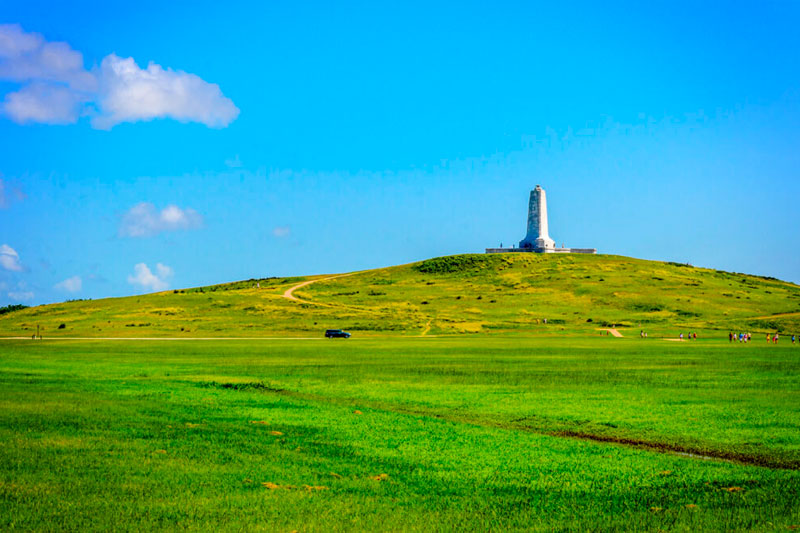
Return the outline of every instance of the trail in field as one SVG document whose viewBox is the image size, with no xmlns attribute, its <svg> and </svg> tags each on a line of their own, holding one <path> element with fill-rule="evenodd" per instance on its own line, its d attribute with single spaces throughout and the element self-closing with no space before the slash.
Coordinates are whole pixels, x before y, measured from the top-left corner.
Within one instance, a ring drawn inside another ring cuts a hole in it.
<svg viewBox="0 0 800 533">
<path fill-rule="evenodd" d="M 431 324 L 432 320 L 428 320 L 428 321 L 424 327 L 423 331 L 421 332 L 420 336 L 426 336 L 429 332 L 431 328 Z"/>
<path fill-rule="evenodd" d="M 756 320 L 771 319 L 789 317 L 796 316 L 800 316 L 800 311 L 796 312 L 779 313 L 771 315 L 754 317 L 749 318 L 748 320 Z"/>
<path fill-rule="evenodd" d="M 314 283 L 350 276 L 362 272 L 353 272 L 349 273 L 333 275 L 303 282 L 288 288 L 282 295 L 282 297 L 300 303 L 330 308 L 347 310 L 368 313 L 387 313 L 391 315 L 395 312 L 390 309 L 382 309 L 378 307 L 375 308 L 351 305 L 339 303 L 323 302 L 307 300 L 294 296 L 293 292 Z M 426 336 L 430 329 L 430 319 L 421 335 Z"/>
<path fill-rule="evenodd" d="M 304 300 L 293 295 L 293 292 L 298 289 L 302 288 L 314 283 L 349 276 L 355 274 L 355 272 L 351 273 L 341 274 L 320 278 L 303 282 L 293 286 L 286 290 L 281 296 L 285 298 L 303 303 L 314 304 L 318 304 L 315 302 Z"/>
<path fill-rule="evenodd" d="M 624 336 L 616 329 L 614 328 L 602 328 L 601 331 L 608 331 L 612 336 L 620 338 Z"/>
</svg>

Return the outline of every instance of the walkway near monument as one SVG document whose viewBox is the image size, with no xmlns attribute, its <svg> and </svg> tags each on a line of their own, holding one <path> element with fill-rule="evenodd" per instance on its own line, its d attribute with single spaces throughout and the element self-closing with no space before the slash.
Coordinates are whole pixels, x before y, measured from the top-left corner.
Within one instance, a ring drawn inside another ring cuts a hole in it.
<svg viewBox="0 0 800 533">
<path fill-rule="evenodd" d="M 487 248 L 485 253 L 509 253 L 524 252 L 547 253 L 573 253 L 594 254 L 598 251 L 593 248 L 557 248 L 554 241 L 549 235 L 546 193 L 540 185 L 536 185 L 535 189 L 531 191 L 530 195 L 528 213 L 527 232 L 525 238 L 519 242 L 519 248 Z"/>
</svg>

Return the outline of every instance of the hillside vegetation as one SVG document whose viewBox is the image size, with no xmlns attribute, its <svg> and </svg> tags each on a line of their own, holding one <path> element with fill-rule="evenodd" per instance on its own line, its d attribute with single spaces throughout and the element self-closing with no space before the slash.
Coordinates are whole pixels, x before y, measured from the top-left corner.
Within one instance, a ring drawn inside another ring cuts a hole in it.
<svg viewBox="0 0 800 533">
<path fill-rule="evenodd" d="M 432 335 L 492 333 L 541 335 L 592 332 L 605 327 L 645 329 L 652 334 L 675 334 L 679 331 L 700 330 L 800 333 L 800 287 L 780 280 L 693 267 L 689 265 L 642 260 L 608 255 L 472 254 L 436 258 L 412 264 L 360 272 L 334 278 L 328 276 L 259 279 L 138 296 L 37 306 L 0 315 L 0 336 L 33 335 L 38 325 L 46 336 L 144 337 L 149 336 L 221 337 L 230 336 L 253 337 L 279 335 L 317 336 L 326 328 L 344 328 L 363 335 Z M 302 282 L 318 280 L 293 292 L 297 300 L 286 299 L 283 293 Z"/>
</svg>

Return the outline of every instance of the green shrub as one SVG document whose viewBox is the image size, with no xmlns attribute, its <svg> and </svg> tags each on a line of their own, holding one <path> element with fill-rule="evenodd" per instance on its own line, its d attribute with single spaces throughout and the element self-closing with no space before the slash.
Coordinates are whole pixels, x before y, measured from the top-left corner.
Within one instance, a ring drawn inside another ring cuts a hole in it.
<svg viewBox="0 0 800 533">
<path fill-rule="evenodd" d="M 475 273 L 484 270 L 492 270 L 501 268 L 509 263 L 508 261 L 495 255 L 468 254 L 470 255 L 463 255 L 440 257 L 426 260 L 413 266 L 414 270 L 422 273 L 443 274 L 465 272 Z"/>
<path fill-rule="evenodd" d="M 3 307 L 0 307 L 0 315 L 28 308 L 28 306 L 20 304 L 15 304 L 11 305 L 7 305 Z"/>
</svg>

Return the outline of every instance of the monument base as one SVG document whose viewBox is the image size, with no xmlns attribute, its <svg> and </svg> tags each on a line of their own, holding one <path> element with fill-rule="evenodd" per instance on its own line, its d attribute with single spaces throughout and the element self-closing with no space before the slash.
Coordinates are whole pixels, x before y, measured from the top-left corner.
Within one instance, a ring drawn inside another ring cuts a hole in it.
<svg viewBox="0 0 800 533">
<path fill-rule="evenodd" d="M 547 249 L 525 248 L 488 248 L 484 250 L 486 254 L 493 253 L 562 253 L 585 254 L 597 254 L 597 249 L 579 248 L 555 248 Z"/>
</svg>

